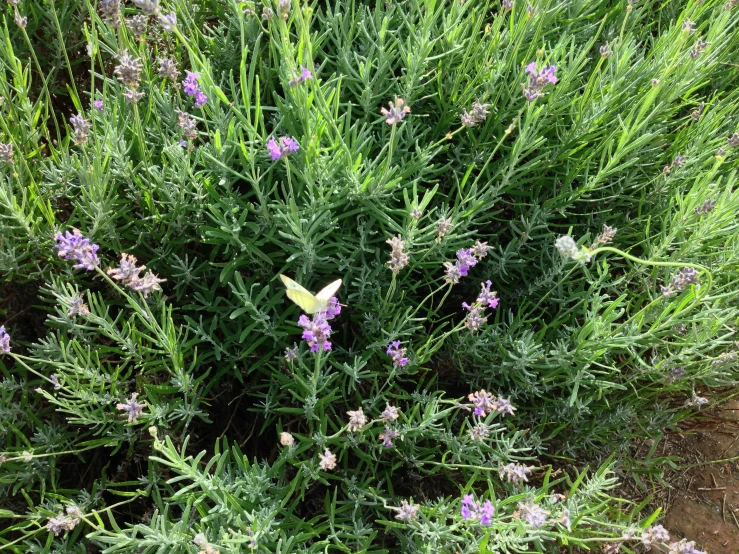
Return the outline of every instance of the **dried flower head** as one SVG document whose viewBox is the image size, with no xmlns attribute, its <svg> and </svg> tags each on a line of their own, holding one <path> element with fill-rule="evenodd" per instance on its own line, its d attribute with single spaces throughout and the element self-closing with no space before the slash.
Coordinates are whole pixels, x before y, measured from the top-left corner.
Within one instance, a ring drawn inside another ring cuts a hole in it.
<svg viewBox="0 0 739 554">
<path fill-rule="evenodd" d="M 685 19 L 682 24 L 680 29 L 684 32 L 691 33 L 695 32 L 695 23 L 689 19 Z"/>
<path fill-rule="evenodd" d="M 296 359 L 298 358 L 298 349 L 296 345 L 295 347 L 291 348 L 286 348 L 285 355 L 285 359 L 287 362 L 291 362 Z"/>
<path fill-rule="evenodd" d="M 386 426 L 384 432 L 378 435 L 378 438 L 383 441 L 383 447 L 387 448 L 391 448 L 393 445 L 393 440 L 398 437 L 398 433 L 394 430 L 388 426 Z"/>
<path fill-rule="evenodd" d="M 132 0 L 133 3 L 143 12 L 149 15 L 158 15 L 161 10 L 159 0 Z"/>
<path fill-rule="evenodd" d="M 0 160 L 4 163 L 9 165 L 13 165 L 13 160 L 14 152 L 12 143 L 5 144 L 0 142 Z"/>
<path fill-rule="evenodd" d="M 336 467 L 337 458 L 327 447 L 322 454 L 319 454 L 319 465 L 320 469 L 324 471 L 332 470 Z"/>
<path fill-rule="evenodd" d="M 355 432 L 361 429 L 367 422 L 367 417 L 363 412 L 363 408 L 359 407 L 356 411 L 348 411 L 346 414 L 350 416 L 348 426 L 348 432 Z"/>
<path fill-rule="evenodd" d="M 68 312 L 68 316 L 71 317 L 75 315 L 87 316 L 91 315 L 88 306 L 84 302 L 83 297 L 75 295 L 71 298 L 70 303 L 70 308 Z"/>
<path fill-rule="evenodd" d="M 445 236 L 447 232 L 453 228 L 453 224 L 451 218 L 441 218 L 436 225 L 436 230 L 438 235 L 436 240 L 439 240 Z"/>
<path fill-rule="evenodd" d="M 380 111 L 383 116 L 385 116 L 387 125 L 392 125 L 403 120 L 406 115 L 412 111 L 409 106 L 405 104 L 405 100 L 396 96 L 395 98 L 395 102 L 391 101 L 388 103 L 390 108 L 389 110 L 383 107 Z"/>
<path fill-rule="evenodd" d="M 617 233 L 617 229 L 604 224 L 601 234 L 598 235 L 597 239 L 597 243 L 602 244 L 606 244 L 611 242 Z"/>
<path fill-rule="evenodd" d="M 393 507 L 392 509 L 398 512 L 395 517 L 395 519 L 409 523 L 416 517 L 419 509 L 419 506 L 409 503 L 404 499 L 401 503 L 400 507 Z"/>
<path fill-rule="evenodd" d="M 127 26 L 137 40 L 141 40 L 146 32 L 147 28 L 148 16 L 140 14 L 127 18 L 126 22 Z"/>
<path fill-rule="evenodd" d="M 267 148 L 270 156 L 273 161 L 276 161 L 291 154 L 299 150 L 299 145 L 295 139 L 289 136 L 281 137 L 276 141 L 273 135 L 267 143 Z"/>
<path fill-rule="evenodd" d="M 157 58 L 158 66 L 158 73 L 160 77 L 164 78 L 169 79 L 174 82 L 176 82 L 179 76 L 179 71 L 178 71 L 176 62 L 173 59 L 165 57 Z"/>
<path fill-rule="evenodd" d="M 509 11 L 513 8 L 514 2 L 513 0 L 502 0 L 501 5 L 502 9 L 505 11 Z"/>
<path fill-rule="evenodd" d="M 127 415 L 127 419 L 129 423 L 135 422 L 142 413 L 144 406 L 136 400 L 138 393 L 132 393 L 130 398 L 124 403 L 119 403 L 116 405 L 116 409 L 122 411 Z"/>
<path fill-rule="evenodd" d="M 692 59 L 695 59 L 701 55 L 707 49 L 708 43 L 698 38 L 695 43 L 693 48 L 690 50 L 689 54 Z"/>
<path fill-rule="evenodd" d="M 291 4 L 290 0 L 280 0 L 278 6 L 278 11 L 281 18 L 286 21 L 289 19 Z"/>
<path fill-rule="evenodd" d="M 390 260 L 387 264 L 393 274 L 398 274 L 403 268 L 407 266 L 409 262 L 409 258 L 408 254 L 405 250 L 405 243 L 399 235 L 385 241 L 391 245 L 391 251 Z"/>
<path fill-rule="evenodd" d="M 5 353 L 10 353 L 11 351 L 10 343 L 11 337 L 7 332 L 4 325 L 0 327 L 0 349 Z"/>
<path fill-rule="evenodd" d="M 705 105 L 702 101 L 698 107 L 691 112 L 690 116 L 694 121 L 698 121 L 700 118 L 703 112 Z"/>
<path fill-rule="evenodd" d="M 689 541 L 685 538 L 684 538 L 678 542 L 674 542 L 669 545 L 669 549 L 668 554 L 707 554 L 704 551 L 697 549 L 696 545 L 694 541 Z"/>
<path fill-rule="evenodd" d="M 198 136 L 197 127 L 197 122 L 190 117 L 188 113 L 177 110 L 178 120 L 178 124 L 180 127 L 185 138 L 190 141 L 196 140 Z"/>
<path fill-rule="evenodd" d="M 410 214 L 413 219 L 417 220 L 421 218 L 422 216 L 422 212 L 421 210 L 417 208 L 413 208 Z"/>
<path fill-rule="evenodd" d="M 110 268 L 107 270 L 107 274 L 116 280 L 121 281 L 126 284 L 139 279 L 140 272 L 146 269 L 146 265 L 136 266 L 137 259 L 133 256 L 122 252 L 121 256 L 121 260 L 117 268 Z"/>
<path fill-rule="evenodd" d="M 481 260 L 487 256 L 488 251 L 492 250 L 492 246 L 488 246 L 487 242 L 480 242 L 478 239 L 470 249 L 471 255 L 475 257 L 476 259 Z"/>
<path fill-rule="evenodd" d="M 531 501 L 518 503 L 516 512 L 513 515 L 514 517 L 525 521 L 534 528 L 539 528 L 546 524 L 548 512 L 536 504 Z"/>
<path fill-rule="evenodd" d="M 56 516 L 47 518 L 48 522 L 46 528 L 49 532 L 53 532 L 56 537 L 65 530 L 72 531 L 81 520 L 82 514 L 78 507 L 74 506 L 67 506 L 66 513 L 61 512 Z"/>
<path fill-rule="evenodd" d="M 132 89 L 126 89 L 123 94 L 123 97 L 129 102 L 133 104 L 137 104 L 145 95 L 144 91 L 139 91 Z"/>
<path fill-rule="evenodd" d="M 485 121 L 490 112 L 488 110 L 489 104 L 483 104 L 476 100 L 472 105 L 470 112 L 467 112 L 465 108 L 460 116 L 463 126 L 468 127 L 474 127 Z"/>
<path fill-rule="evenodd" d="M 121 24 L 120 4 L 120 0 L 100 0 L 98 7 L 98 12 L 103 20 L 108 22 L 113 28 L 119 28 Z"/>
<path fill-rule="evenodd" d="M 75 143 L 79 145 L 88 141 L 88 134 L 92 126 L 90 121 L 82 117 L 81 113 L 70 118 L 70 122 L 73 127 L 73 139 Z"/>
<path fill-rule="evenodd" d="M 399 417 L 399 409 L 390 405 L 391 404 L 387 403 L 384 411 L 380 414 L 381 420 L 385 423 L 396 421 Z"/>
<path fill-rule="evenodd" d="M 728 145 L 733 148 L 739 148 L 739 132 L 737 132 L 730 135 L 727 139 Z"/>
<path fill-rule="evenodd" d="M 28 18 L 25 16 L 21 15 L 17 8 L 14 11 L 14 16 L 13 20 L 16 25 L 21 28 L 25 28 L 27 26 L 28 22 Z"/>
<path fill-rule="evenodd" d="M 641 543 L 649 550 L 654 543 L 667 543 L 670 539 L 669 532 L 661 525 L 654 525 L 645 529 L 641 536 Z"/>
<path fill-rule="evenodd" d="M 59 250 L 58 255 L 67 260 L 79 262 L 73 266 L 73 268 L 93 271 L 100 262 L 97 253 L 100 245 L 91 244 L 89 239 L 85 237 L 76 229 L 72 229 L 72 231 L 67 231 L 63 234 L 57 232 L 54 238 L 58 241 L 55 247 Z"/>
<path fill-rule="evenodd" d="M 710 213 L 715 209 L 717 202 L 711 199 L 706 199 L 700 206 L 696 207 L 694 211 L 695 215 L 701 216 Z"/>
<path fill-rule="evenodd" d="M 674 367 L 669 369 L 665 378 L 666 382 L 672 383 L 678 381 L 684 377 L 687 373 L 684 367 Z"/>
<path fill-rule="evenodd" d="M 281 432 L 279 441 L 282 446 L 293 446 L 295 442 L 295 440 L 292 434 L 288 432 Z"/>
<path fill-rule="evenodd" d="M 608 58 L 612 56 L 613 52 L 608 43 L 604 43 L 604 44 L 600 46 L 599 50 L 601 57 L 606 58 Z"/>
<path fill-rule="evenodd" d="M 265 7 L 264 7 L 262 11 L 262 19 L 266 21 L 271 21 L 274 17 L 274 12 L 271 8 Z"/>
<path fill-rule="evenodd" d="M 528 482 L 528 476 L 531 472 L 531 468 L 522 464 L 510 463 L 499 468 L 499 474 L 502 480 L 504 478 L 510 483 L 518 484 L 522 482 Z"/>
<path fill-rule="evenodd" d="M 140 83 L 141 73 L 143 67 L 140 61 L 140 59 L 131 57 L 126 50 L 118 55 L 119 65 L 114 69 L 114 73 L 119 81 L 131 89 L 137 89 Z"/>
<path fill-rule="evenodd" d="M 149 270 L 142 278 L 128 283 L 128 284 L 131 289 L 142 293 L 145 298 L 155 291 L 162 291 L 160 283 L 166 282 L 166 279 L 160 279 Z"/>
<path fill-rule="evenodd" d="M 489 434 L 490 430 L 488 426 L 483 423 L 478 423 L 470 429 L 470 439 L 474 442 L 478 442 L 482 443 Z"/>
<path fill-rule="evenodd" d="M 709 402 L 707 398 L 693 394 L 692 398 L 688 400 L 683 404 L 686 406 L 700 408 L 705 405 Z"/>
<path fill-rule="evenodd" d="M 573 238 L 569 236 L 562 236 L 555 240 L 555 247 L 563 256 L 583 264 L 590 261 L 591 257 L 589 251 L 584 248 L 579 248 Z"/>
</svg>

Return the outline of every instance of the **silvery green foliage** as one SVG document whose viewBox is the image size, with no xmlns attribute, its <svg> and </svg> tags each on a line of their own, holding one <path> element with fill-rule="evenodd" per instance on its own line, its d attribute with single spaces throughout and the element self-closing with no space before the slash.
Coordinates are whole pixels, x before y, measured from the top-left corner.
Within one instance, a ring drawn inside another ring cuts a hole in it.
<svg viewBox="0 0 739 554">
<path fill-rule="evenodd" d="M 306 10 L 297 2 L 134 2 L 125 16 L 151 15 L 143 42 L 121 24 L 120 3 L 43 3 L 23 31 L 10 22 L 17 10 L 6 10 L 0 32 L 0 268 L 5 278 L 2 317 L 13 347 L 0 358 L 0 502 L 15 515 L 0 537 L 14 552 L 248 552 L 401 551 L 405 552 L 554 551 L 558 546 L 627 542 L 647 524 L 628 502 L 611 498 L 613 464 L 631 456 L 632 439 L 654 438 L 701 405 L 715 387 L 736 381 L 737 159 L 736 7 L 723 0 L 705 0 L 699 9 L 682 0 L 615 3 L 543 0 L 529 3 L 456 0 L 317 4 Z M 330 321 L 332 351 L 312 355 L 300 335 L 299 310 L 286 300 L 276 275 L 284 271 L 312 291 L 341 276 L 341 313 Z M 75 269 L 54 253 L 54 235 L 79 228 L 99 247 L 100 271 Z M 148 296 L 105 275 L 126 252 L 163 280 L 145 288 Z M 516 407 L 515 414 L 476 409 L 467 395 L 483 391 Z M 491 525 L 461 515 L 463 498 L 496 508 Z M 499 470 L 511 463 L 533 467 L 527 482 L 507 482 Z M 562 456 L 600 470 L 555 474 Z M 84 514 L 72 530 L 60 527 L 62 519 L 71 505 Z M 290 137 L 284 155 L 270 155 L 270 138 Z M 476 241 L 490 245 L 484 256 L 471 256 Z M 497 305 L 478 303 L 483 286 Z M 684 32 L 679 22 L 690 19 L 697 33 Z M 628 461 L 656 471 L 650 459 Z M 613 249 L 652 263 L 635 263 Z"/>
</svg>

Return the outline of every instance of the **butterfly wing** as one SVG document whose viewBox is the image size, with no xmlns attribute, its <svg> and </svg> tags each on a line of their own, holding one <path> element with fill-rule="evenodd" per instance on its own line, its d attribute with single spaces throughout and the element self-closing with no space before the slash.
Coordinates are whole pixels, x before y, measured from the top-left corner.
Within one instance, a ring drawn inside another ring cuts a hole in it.
<svg viewBox="0 0 739 554">
<path fill-rule="evenodd" d="M 280 275 L 280 277 L 287 290 L 286 291 L 287 297 L 307 313 L 309 314 L 313 314 L 321 308 L 321 302 L 312 294 L 306 289 L 296 282 L 285 275 Z"/>
<path fill-rule="evenodd" d="M 336 293 L 340 287 L 342 283 L 341 278 L 331 283 L 318 292 L 315 297 L 324 307 L 327 305 L 330 300 Z"/>
</svg>

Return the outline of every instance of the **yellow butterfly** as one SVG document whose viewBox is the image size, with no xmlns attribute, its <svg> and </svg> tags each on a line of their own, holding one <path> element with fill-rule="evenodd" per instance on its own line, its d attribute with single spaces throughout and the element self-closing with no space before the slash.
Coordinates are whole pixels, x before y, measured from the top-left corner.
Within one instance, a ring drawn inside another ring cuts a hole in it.
<svg viewBox="0 0 739 554">
<path fill-rule="evenodd" d="M 288 298 L 301 308 L 308 314 L 313 314 L 325 310 L 330 300 L 338 290 L 342 283 L 341 279 L 335 281 L 326 286 L 315 295 L 312 294 L 298 283 L 284 275 L 279 275 L 287 290 L 287 294 Z"/>
</svg>

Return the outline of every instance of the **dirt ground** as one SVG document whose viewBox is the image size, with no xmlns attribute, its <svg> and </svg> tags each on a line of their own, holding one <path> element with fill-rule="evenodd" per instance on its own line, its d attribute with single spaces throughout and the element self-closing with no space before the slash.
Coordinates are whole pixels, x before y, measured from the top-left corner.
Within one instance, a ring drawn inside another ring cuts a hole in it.
<svg viewBox="0 0 739 554">
<path fill-rule="evenodd" d="M 686 536 L 709 554 L 739 554 L 739 399 L 734 398 L 699 418 L 682 425 L 682 432 L 670 434 L 660 447 L 662 455 L 679 456 L 678 469 L 669 472 L 665 476 L 668 486 L 658 487 L 654 501 L 656 505 L 661 505 L 667 513 L 664 524 L 676 540 Z"/>
</svg>

